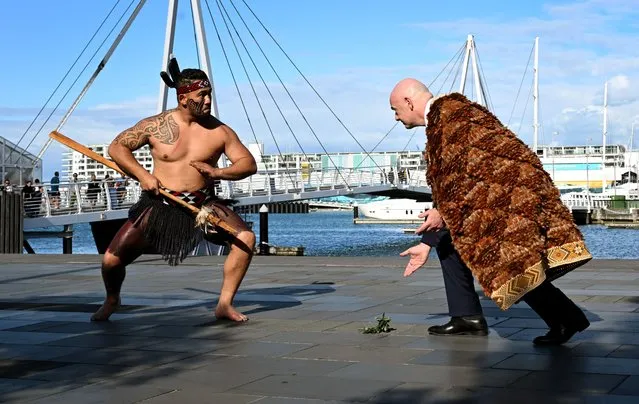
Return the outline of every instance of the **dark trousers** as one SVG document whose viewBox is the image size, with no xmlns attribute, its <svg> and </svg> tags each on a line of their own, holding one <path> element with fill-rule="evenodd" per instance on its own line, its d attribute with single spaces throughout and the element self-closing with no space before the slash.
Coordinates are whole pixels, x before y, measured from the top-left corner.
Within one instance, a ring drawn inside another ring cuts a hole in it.
<svg viewBox="0 0 639 404">
<path fill-rule="evenodd" d="M 454 317 L 462 316 L 482 315 L 482 310 L 478 295 L 475 290 L 472 273 L 462 261 L 452 243 L 452 239 L 447 229 L 443 229 L 436 232 L 425 232 L 422 236 L 422 242 L 436 248 L 437 253 L 441 263 L 450 315 Z M 562 325 L 570 329 L 581 330 L 587 327 L 589 323 L 583 311 L 560 290 L 549 282 L 544 283 L 525 295 L 522 300 L 526 302 L 547 324 L 551 328 L 556 328 Z"/>
<path fill-rule="evenodd" d="M 462 261 L 458 253 L 453 246 L 451 237 L 447 229 L 443 229 L 436 232 L 425 232 L 422 236 L 422 242 L 435 248 L 441 264 L 446 294 L 450 316 L 455 317 L 481 315 L 483 314 L 482 307 L 480 303 L 478 295 L 475 289 L 473 276 L 470 270 Z"/>
</svg>

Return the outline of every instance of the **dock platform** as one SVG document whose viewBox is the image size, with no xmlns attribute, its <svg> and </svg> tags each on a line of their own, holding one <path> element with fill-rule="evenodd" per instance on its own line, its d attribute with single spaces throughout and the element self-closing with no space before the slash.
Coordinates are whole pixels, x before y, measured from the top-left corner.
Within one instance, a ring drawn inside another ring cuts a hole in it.
<svg viewBox="0 0 639 404">
<path fill-rule="evenodd" d="M 0 403 L 183 403 L 432 403 L 639 403 L 639 262 L 635 260 L 594 260 L 554 283 L 585 310 L 592 326 L 561 347 L 543 348 L 532 346 L 531 339 L 546 332 L 545 325 L 523 302 L 503 312 L 480 293 L 490 329 L 488 337 L 429 337 L 427 327 L 449 320 L 441 271 L 435 257 L 423 268 L 407 279 L 402 277 L 405 260 L 398 257 L 255 257 L 235 303 L 251 320 L 243 324 L 216 321 L 211 313 L 219 292 L 224 257 L 192 257 L 176 268 L 165 265 L 157 256 L 143 256 L 128 268 L 121 310 L 107 323 L 91 323 L 88 319 L 104 299 L 98 255 L 2 255 L 0 265 Z M 363 334 L 359 329 L 375 324 L 375 318 L 383 313 L 391 319 L 392 332 L 381 334 Z"/>
</svg>

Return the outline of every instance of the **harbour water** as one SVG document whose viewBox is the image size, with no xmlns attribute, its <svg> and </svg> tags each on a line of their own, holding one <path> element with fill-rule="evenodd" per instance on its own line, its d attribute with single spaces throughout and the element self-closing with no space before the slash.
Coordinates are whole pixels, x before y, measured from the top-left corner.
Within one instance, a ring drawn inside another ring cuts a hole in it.
<svg viewBox="0 0 639 404">
<path fill-rule="evenodd" d="M 411 225 L 393 224 L 353 224 L 351 211 L 320 211 L 307 214 L 270 214 L 269 219 L 269 244 L 281 246 L 305 246 L 305 255 L 314 256 L 396 256 L 402 251 L 418 242 L 419 237 L 413 234 L 406 234 L 401 230 Z M 596 259 L 639 259 L 639 229 L 610 229 L 600 225 L 579 226 L 585 237 L 588 248 Z M 89 224 L 74 225 L 73 250 L 74 254 L 97 254 Z M 62 254 L 62 240 L 57 238 L 29 240 L 36 253 Z M 259 214 L 244 215 L 245 220 L 253 222 L 254 230 L 259 236 Z"/>
</svg>

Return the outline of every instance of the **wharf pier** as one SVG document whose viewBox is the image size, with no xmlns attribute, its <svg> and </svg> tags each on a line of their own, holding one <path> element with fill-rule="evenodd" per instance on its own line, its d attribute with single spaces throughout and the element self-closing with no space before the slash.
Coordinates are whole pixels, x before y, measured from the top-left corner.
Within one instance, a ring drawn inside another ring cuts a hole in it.
<svg viewBox="0 0 639 404">
<path fill-rule="evenodd" d="M 223 257 L 190 257 L 178 268 L 167 267 L 157 256 L 143 256 L 128 268 L 121 310 L 107 323 L 91 323 L 88 318 L 104 299 L 98 255 L 0 255 L 0 402 L 9 403 L 231 403 L 478 403 L 636 403 L 639 399 L 639 262 L 635 260 L 594 260 L 554 282 L 585 311 L 592 325 L 563 346 L 552 348 L 533 347 L 531 339 L 546 332 L 545 324 L 523 302 L 504 312 L 480 294 L 490 329 L 488 337 L 429 337 L 427 327 L 448 321 L 443 279 L 436 256 L 410 278 L 402 278 L 405 260 L 393 257 L 255 257 L 235 302 L 251 319 L 242 325 L 215 321 L 212 313 L 222 278 Z M 384 334 L 363 334 L 359 329 L 372 325 L 385 312 L 395 330 Z"/>
</svg>

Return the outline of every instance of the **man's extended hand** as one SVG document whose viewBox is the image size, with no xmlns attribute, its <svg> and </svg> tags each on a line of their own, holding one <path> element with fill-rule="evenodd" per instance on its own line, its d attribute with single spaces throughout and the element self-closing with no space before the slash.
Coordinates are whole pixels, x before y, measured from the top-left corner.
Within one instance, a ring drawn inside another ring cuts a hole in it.
<svg viewBox="0 0 639 404">
<path fill-rule="evenodd" d="M 206 177 L 210 179 L 218 179 L 218 172 L 220 169 L 212 166 L 206 163 L 198 161 L 191 161 L 189 164 L 196 169 L 202 174 Z"/>
<path fill-rule="evenodd" d="M 437 209 L 433 208 L 423 212 L 418 215 L 419 218 L 427 218 L 424 222 L 415 232 L 416 234 L 420 234 L 426 231 L 437 231 L 443 228 L 445 224 L 440 214 Z"/>
<path fill-rule="evenodd" d="M 428 259 L 429 254 L 432 246 L 423 243 L 419 243 L 419 244 L 408 249 L 401 253 L 400 252 L 400 256 L 405 256 L 410 255 L 410 259 L 405 269 L 404 273 L 404 277 L 409 276 L 424 265 Z"/>
</svg>

